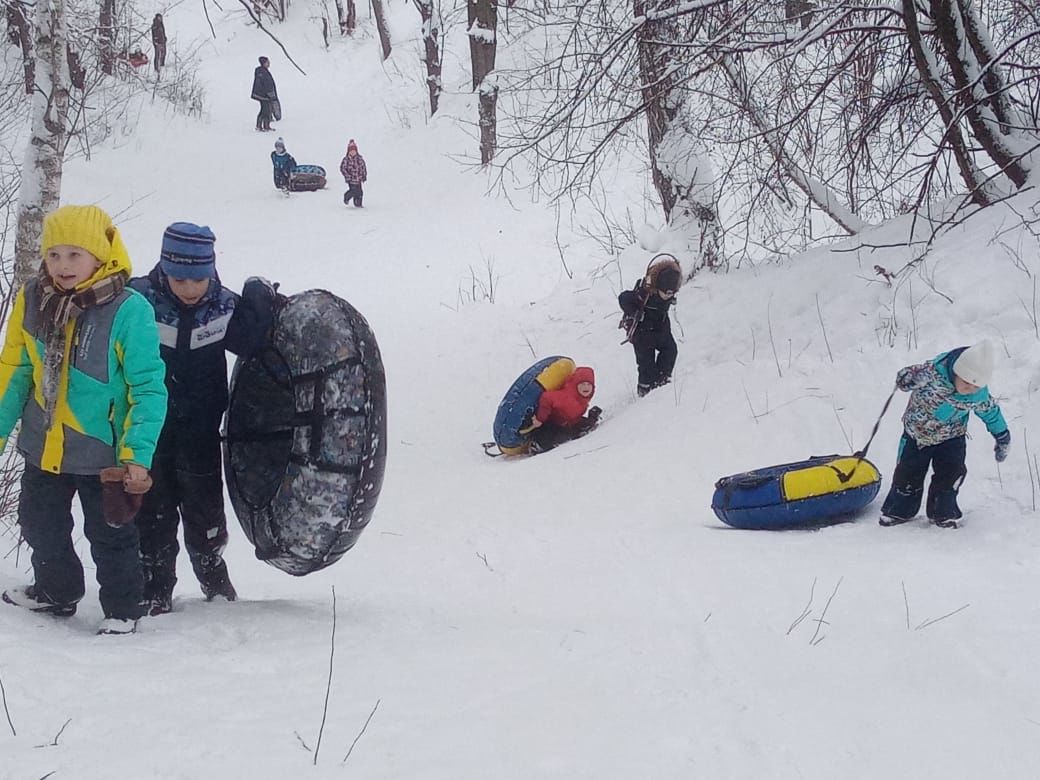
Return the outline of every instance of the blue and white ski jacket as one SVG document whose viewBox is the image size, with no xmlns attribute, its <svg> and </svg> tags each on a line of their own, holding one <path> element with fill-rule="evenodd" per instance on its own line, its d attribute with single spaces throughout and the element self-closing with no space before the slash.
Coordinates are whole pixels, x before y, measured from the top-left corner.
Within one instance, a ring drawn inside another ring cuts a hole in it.
<svg viewBox="0 0 1040 780">
<path fill-rule="evenodd" d="M 996 437 L 1009 430 L 1000 408 L 985 386 L 970 394 L 960 394 L 955 391 L 953 364 L 966 347 L 962 347 L 939 355 L 930 362 L 905 367 L 898 372 L 896 382 L 898 389 L 912 392 L 902 419 L 905 431 L 920 447 L 931 446 L 966 434 L 969 416 L 972 412 L 982 420 L 991 434 Z"/>
<path fill-rule="evenodd" d="M 227 365 L 225 349 L 242 356 L 251 354 L 264 346 L 272 323 L 274 292 L 266 282 L 258 279 L 247 281 L 242 297 L 222 286 L 218 278 L 212 278 L 208 291 L 198 303 L 186 307 L 171 291 L 166 277 L 158 263 L 148 276 L 131 279 L 130 286 L 142 294 L 153 306 L 160 337 L 160 354 L 166 366 L 166 384 L 169 396 L 166 428 L 173 427 L 188 437 L 199 434 L 216 434 L 228 402 Z"/>
</svg>

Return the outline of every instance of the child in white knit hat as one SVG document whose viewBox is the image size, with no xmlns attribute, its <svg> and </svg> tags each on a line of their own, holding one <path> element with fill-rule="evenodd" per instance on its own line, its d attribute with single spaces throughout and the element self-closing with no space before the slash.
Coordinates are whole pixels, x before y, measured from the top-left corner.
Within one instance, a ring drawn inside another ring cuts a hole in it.
<svg viewBox="0 0 1040 780">
<path fill-rule="evenodd" d="M 890 490 L 882 508 L 881 526 L 891 526 L 911 521 L 920 509 L 924 482 L 930 465 L 933 471 L 926 504 L 926 513 L 931 522 L 940 527 L 956 528 L 962 515 L 957 503 L 958 491 L 965 477 L 966 433 L 970 413 L 974 412 L 984 423 L 995 439 L 995 458 L 999 463 L 1006 459 L 1011 436 L 999 406 L 990 396 L 988 387 L 996 361 L 995 349 L 987 339 L 973 346 L 959 348 L 939 355 L 930 362 L 906 367 L 898 372 L 896 382 L 898 389 L 912 392 L 903 418 L 904 432 L 900 442 L 899 455 Z"/>
</svg>

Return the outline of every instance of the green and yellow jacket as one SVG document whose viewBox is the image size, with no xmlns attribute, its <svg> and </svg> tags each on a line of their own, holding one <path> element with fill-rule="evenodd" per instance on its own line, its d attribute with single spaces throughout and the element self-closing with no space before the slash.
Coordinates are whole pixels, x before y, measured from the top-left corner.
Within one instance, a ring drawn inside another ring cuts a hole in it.
<svg viewBox="0 0 1040 780">
<path fill-rule="evenodd" d="M 0 354 L 0 450 L 20 418 L 18 448 L 28 462 L 49 473 L 96 474 L 104 468 L 122 463 L 134 463 L 149 469 L 164 420 L 167 403 L 164 365 L 159 354 L 159 338 L 152 307 L 144 297 L 128 287 L 106 304 L 89 307 L 66 326 L 65 349 L 52 425 L 48 429 L 42 387 L 44 347 L 39 284 L 34 278 L 19 291 L 9 318 L 5 343 Z M 129 259 L 117 264 L 108 263 L 82 286 L 87 286 L 110 274 L 130 271 Z"/>
</svg>

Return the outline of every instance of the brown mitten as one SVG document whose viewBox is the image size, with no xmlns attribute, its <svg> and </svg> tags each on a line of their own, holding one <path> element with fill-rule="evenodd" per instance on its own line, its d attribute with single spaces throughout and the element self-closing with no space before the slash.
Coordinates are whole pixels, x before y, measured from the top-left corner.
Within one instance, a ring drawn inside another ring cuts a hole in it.
<svg viewBox="0 0 1040 780">
<path fill-rule="evenodd" d="M 103 510 L 106 523 L 115 528 L 131 523 L 142 505 L 143 495 L 151 488 L 152 482 L 150 475 L 142 480 L 132 480 L 128 478 L 127 471 L 124 466 L 104 468 L 100 474 L 102 489 Z"/>
</svg>

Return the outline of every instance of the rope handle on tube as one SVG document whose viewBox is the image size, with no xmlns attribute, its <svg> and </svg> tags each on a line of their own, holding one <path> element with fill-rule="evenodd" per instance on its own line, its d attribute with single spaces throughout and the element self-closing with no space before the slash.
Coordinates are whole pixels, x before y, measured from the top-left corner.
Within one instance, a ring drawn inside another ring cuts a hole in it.
<svg viewBox="0 0 1040 780">
<path fill-rule="evenodd" d="M 848 474 L 844 474 L 840 469 L 833 467 L 837 474 L 840 483 L 844 484 L 851 480 L 858 467 L 866 457 L 868 450 L 878 431 L 881 423 L 898 389 L 896 385 L 885 402 L 880 414 L 875 423 L 865 446 L 860 450 L 854 453 L 857 460 Z"/>
</svg>

